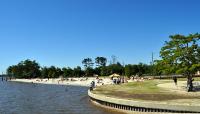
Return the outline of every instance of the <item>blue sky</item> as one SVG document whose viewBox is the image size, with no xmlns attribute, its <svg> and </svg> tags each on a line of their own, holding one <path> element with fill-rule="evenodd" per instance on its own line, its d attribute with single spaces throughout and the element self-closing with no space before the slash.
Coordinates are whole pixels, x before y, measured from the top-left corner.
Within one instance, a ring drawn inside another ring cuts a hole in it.
<svg viewBox="0 0 200 114">
<path fill-rule="evenodd" d="M 55 65 L 59 67 L 69 66 L 74 67 L 81 64 L 82 59 L 88 57 L 94 58 L 97 56 L 104 56 L 110 59 L 112 55 L 117 56 L 120 62 L 135 64 L 140 62 L 149 63 L 151 59 L 151 53 L 154 52 L 155 58 L 159 58 L 159 52 L 165 41 L 168 40 L 168 36 L 174 34 L 186 34 L 199 32 L 200 28 L 200 17 L 199 13 L 200 9 L 199 5 L 200 1 L 196 0 L 0 0 L 0 54 L 0 72 L 4 72 L 9 65 L 17 64 L 20 60 L 30 59 L 37 60 L 41 66 L 46 66 Z"/>
</svg>

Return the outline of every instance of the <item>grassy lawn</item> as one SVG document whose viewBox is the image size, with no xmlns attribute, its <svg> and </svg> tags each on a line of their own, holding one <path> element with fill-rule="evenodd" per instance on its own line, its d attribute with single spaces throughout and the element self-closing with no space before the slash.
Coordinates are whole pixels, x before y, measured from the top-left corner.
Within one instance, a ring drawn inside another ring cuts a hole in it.
<svg viewBox="0 0 200 114">
<path fill-rule="evenodd" d="M 140 82 L 136 82 L 128 83 L 120 85 L 108 85 L 97 87 L 93 92 L 93 93 L 102 94 L 108 96 L 110 96 L 120 98 L 131 99 L 148 100 L 158 101 L 167 100 L 184 99 L 193 99 L 197 98 L 200 99 L 200 96 L 195 96 L 185 95 L 174 92 L 157 87 L 157 84 L 173 82 L 174 81 L 168 80 L 149 80 L 151 81 Z"/>
</svg>

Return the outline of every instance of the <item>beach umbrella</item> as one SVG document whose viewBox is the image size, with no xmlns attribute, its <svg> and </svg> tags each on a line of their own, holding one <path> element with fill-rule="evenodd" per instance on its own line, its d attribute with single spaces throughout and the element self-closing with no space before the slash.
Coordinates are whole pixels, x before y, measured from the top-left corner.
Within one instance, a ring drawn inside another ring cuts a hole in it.
<svg viewBox="0 0 200 114">
<path fill-rule="evenodd" d="M 120 75 L 115 73 L 109 76 L 110 78 L 115 77 L 120 77 Z"/>
</svg>

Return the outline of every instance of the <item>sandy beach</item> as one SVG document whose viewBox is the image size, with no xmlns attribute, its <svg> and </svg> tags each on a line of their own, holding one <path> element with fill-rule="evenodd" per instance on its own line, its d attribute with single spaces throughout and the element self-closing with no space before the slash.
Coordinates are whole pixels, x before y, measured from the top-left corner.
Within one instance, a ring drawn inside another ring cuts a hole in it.
<svg viewBox="0 0 200 114">
<path fill-rule="evenodd" d="M 19 82 L 31 83 L 42 84 L 49 84 L 64 85 L 68 85 L 81 86 L 85 86 L 89 87 L 92 81 L 95 81 L 96 86 L 106 85 L 111 84 L 113 83 L 111 79 L 109 78 L 101 78 L 97 79 L 96 77 L 92 78 L 94 77 L 86 77 L 82 78 L 71 78 L 63 79 L 59 78 L 53 79 L 37 79 L 39 78 L 33 79 L 14 79 L 10 81 Z"/>
</svg>

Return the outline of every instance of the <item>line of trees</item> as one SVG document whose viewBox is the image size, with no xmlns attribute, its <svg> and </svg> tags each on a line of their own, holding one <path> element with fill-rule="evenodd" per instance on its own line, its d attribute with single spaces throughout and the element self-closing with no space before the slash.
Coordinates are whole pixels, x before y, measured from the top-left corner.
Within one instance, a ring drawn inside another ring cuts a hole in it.
<svg viewBox="0 0 200 114">
<path fill-rule="evenodd" d="M 61 76 L 64 77 L 73 77 L 92 76 L 96 76 L 94 75 L 103 76 L 108 76 L 112 74 L 116 73 L 120 75 L 130 76 L 135 75 L 141 76 L 145 74 L 148 75 L 150 74 L 151 70 L 149 69 L 153 68 L 149 65 L 141 63 L 133 65 L 131 64 L 123 66 L 120 62 L 114 62 L 116 61 L 116 57 L 114 60 L 115 61 L 108 65 L 107 64 L 107 58 L 103 57 L 96 57 L 94 63 L 93 60 L 91 58 L 87 58 L 83 59 L 82 63 L 84 67 L 83 70 L 80 66 L 76 66 L 78 67 L 71 69 L 73 68 L 67 67 L 61 68 L 53 66 L 49 67 L 41 67 L 34 59 L 33 61 L 28 59 L 17 64 L 18 65 L 9 66 L 7 70 L 7 74 L 16 78 L 57 78 Z"/>
<path fill-rule="evenodd" d="M 58 67 L 53 66 L 49 67 L 42 67 L 35 61 L 36 60 L 32 61 L 28 59 L 24 61 L 22 61 L 16 65 L 10 66 L 8 67 L 7 71 L 7 75 L 10 76 L 17 78 L 29 78 L 27 79 L 34 78 L 59 78 L 60 76 L 65 77 L 79 77 L 84 76 L 85 73 L 84 72 L 81 68 L 82 67 L 78 66 L 77 67 L 73 69 L 69 67 L 60 68 Z"/>
</svg>

